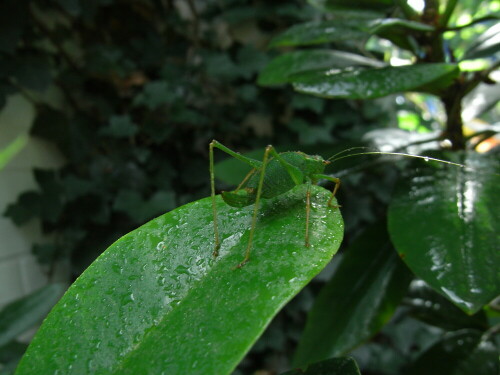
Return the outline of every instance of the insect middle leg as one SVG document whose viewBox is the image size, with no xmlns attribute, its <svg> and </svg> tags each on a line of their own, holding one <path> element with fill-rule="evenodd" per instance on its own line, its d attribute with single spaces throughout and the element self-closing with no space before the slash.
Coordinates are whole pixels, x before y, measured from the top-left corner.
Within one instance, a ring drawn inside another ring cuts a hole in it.
<svg viewBox="0 0 500 375">
<path fill-rule="evenodd" d="M 337 205 L 332 205 L 331 203 L 337 192 L 340 186 L 340 179 L 338 178 L 322 174 L 319 174 L 312 176 L 316 179 L 324 179 L 332 182 L 335 184 L 330 197 L 327 204 L 330 207 L 338 208 L 342 206 Z"/>
</svg>

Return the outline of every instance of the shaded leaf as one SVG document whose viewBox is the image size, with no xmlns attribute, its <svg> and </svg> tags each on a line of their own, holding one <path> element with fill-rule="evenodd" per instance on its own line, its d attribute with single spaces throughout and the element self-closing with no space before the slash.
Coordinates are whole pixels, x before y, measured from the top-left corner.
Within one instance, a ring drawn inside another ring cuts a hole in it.
<svg viewBox="0 0 500 375">
<path fill-rule="evenodd" d="M 116 138 L 129 137 L 135 135 L 138 131 L 138 127 L 127 114 L 121 116 L 113 116 L 110 118 L 110 122 L 108 126 L 100 129 L 99 134 L 105 135 Z"/>
<path fill-rule="evenodd" d="M 370 35 L 368 31 L 369 25 L 365 19 L 353 19 L 339 18 L 331 20 L 319 22 L 314 21 L 293 26 L 281 34 L 273 38 L 269 45 L 270 47 L 287 46 L 312 45 L 333 42 L 349 41 L 349 42 L 367 39 Z"/>
<path fill-rule="evenodd" d="M 441 295 L 436 292 L 421 280 L 416 280 L 411 284 L 408 295 L 404 299 L 404 304 L 410 307 L 410 314 L 420 320 L 429 324 L 451 331 L 466 328 L 471 328 L 479 330 L 484 330 L 488 328 L 488 323 L 486 315 L 484 311 L 480 311 L 473 315 L 469 316 Z"/>
<path fill-rule="evenodd" d="M 143 222 L 148 219 L 165 211 L 171 209 L 175 206 L 175 194 L 171 191 L 160 191 L 156 193 L 150 198 L 147 200 L 143 199 L 139 192 L 132 190 L 121 190 L 116 197 L 113 205 L 114 209 L 125 213 L 135 222 Z"/>
<path fill-rule="evenodd" d="M 447 166 L 441 163 L 430 163 L 409 169 L 407 178 L 401 180 L 397 187 L 388 212 L 390 235 L 399 254 L 416 275 L 467 313 L 471 314 L 477 311 L 500 293 L 500 283 L 498 269 L 500 262 L 500 254 L 497 247 L 500 242 L 500 212 L 497 208 L 500 204 L 500 183 L 499 179 L 500 163 L 494 156 L 466 153 L 458 158 L 456 154 L 454 161 L 466 165 L 469 169 Z"/>
<path fill-rule="evenodd" d="M 410 375 L 440 375 L 444 374 L 451 375 L 495 375 L 499 373 L 498 350 L 493 342 L 489 340 L 486 336 L 482 337 L 480 332 L 473 330 L 462 330 L 446 334 L 443 339 L 434 345 L 421 355 L 404 373 Z"/>
<path fill-rule="evenodd" d="M 497 23 L 480 35 L 477 39 L 466 52 L 462 60 L 474 59 L 487 57 L 492 55 L 499 51 L 500 51 L 500 23 Z"/>
<path fill-rule="evenodd" d="M 371 33 L 377 35 L 382 38 L 389 40 L 397 46 L 414 52 L 418 52 L 418 45 L 414 37 L 426 32 L 433 32 L 434 28 L 433 26 L 418 22 L 394 18 L 386 18 L 373 21 L 371 25 Z"/>
<path fill-rule="evenodd" d="M 310 225 L 311 247 L 304 247 L 306 185 L 301 185 L 287 193 L 263 202 L 254 238 L 250 262 L 240 269 L 233 269 L 242 259 L 247 244 L 252 206 L 242 209 L 231 208 L 217 196 L 217 206 L 222 242 L 219 258 L 214 259 L 212 200 L 208 198 L 188 204 L 153 220 L 118 240 L 79 277 L 47 318 L 30 345 L 17 370 L 17 374 L 66 372 L 69 365 L 75 373 L 138 374 L 229 374 L 278 311 L 327 264 L 338 248 L 344 232 L 339 210 L 326 207 L 330 192 L 318 186 L 312 186 L 312 205 Z"/>
<path fill-rule="evenodd" d="M 404 66 L 397 66 L 369 69 L 358 68 L 338 70 L 334 69 L 297 74 L 290 78 L 296 90 L 303 93 L 329 98 L 371 99 L 406 91 L 428 91 L 446 87 L 449 82 L 449 78 L 440 83 L 439 78 L 459 75 L 457 65 L 440 63 L 434 64 L 420 64 Z M 424 85 L 432 83 L 431 88 Z"/>
<path fill-rule="evenodd" d="M 362 11 L 367 9 L 374 10 L 384 10 L 389 9 L 394 6 L 394 0 L 332 0 L 308 0 L 311 4 L 320 8 L 321 9 L 331 9 L 329 10 L 347 9 L 355 11 Z"/>
<path fill-rule="evenodd" d="M 312 364 L 301 370 L 294 370 L 287 372 L 281 375 L 360 375 L 359 369 L 354 359 L 349 357 L 340 357 L 336 358 L 333 358 L 320 362 Z"/>
<path fill-rule="evenodd" d="M 376 60 L 372 59 L 356 54 L 347 52 L 321 49 L 310 49 L 301 51 L 295 51 L 281 55 L 271 61 L 260 73 L 258 79 L 258 84 L 263 85 L 273 85 L 286 83 L 290 82 L 289 77 L 294 74 L 311 70 L 339 68 L 346 68 L 352 66 L 382 66 L 383 64 Z"/>
<path fill-rule="evenodd" d="M 51 284 L 41 288 L 34 292 L 5 306 L 0 312 L 0 346 L 3 346 L 41 321 L 47 314 L 60 297 L 66 288 L 61 284 Z"/>
<path fill-rule="evenodd" d="M 376 333 L 389 320 L 405 294 L 412 276 L 391 246 L 384 221 L 370 228 L 357 239 L 344 255 L 333 277 L 321 291 L 311 310 L 294 359 L 294 365 L 301 366 L 327 358 L 344 354 Z"/>
</svg>

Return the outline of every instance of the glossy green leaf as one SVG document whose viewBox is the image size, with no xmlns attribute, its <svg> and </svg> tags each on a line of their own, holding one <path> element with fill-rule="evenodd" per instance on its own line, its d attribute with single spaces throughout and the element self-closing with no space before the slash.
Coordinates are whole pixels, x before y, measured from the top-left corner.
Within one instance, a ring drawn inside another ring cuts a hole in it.
<svg viewBox="0 0 500 375">
<path fill-rule="evenodd" d="M 455 76 L 459 73 L 457 66 L 452 64 L 437 63 L 435 64 L 420 64 L 405 66 L 397 66 L 369 69 L 357 68 L 340 70 L 334 69 L 310 72 L 294 75 L 291 79 L 294 83 L 294 88 L 299 92 L 329 98 L 370 99 L 407 91 L 430 91 L 423 85 L 437 83 L 431 87 L 435 91 L 440 85 L 439 79 L 443 77 Z M 442 83 L 448 85 L 448 79 Z"/>
<path fill-rule="evenodd" d="M 5 306 L 0 312 L 0 346 L 4 345 L 34 326 L 44 318 L 55 304 L 65 290 L 65 286 L 61 284 L 50 284 L 28 295 Z"/>
<path fill-rule="evenodd" d="M 500 51 L 500 23 L 497 23 L 481 34 L 478 38 L 466 52 L 463 58 L 463 60 L 482 58 L 490 56 Z"/>
<path fill-rule="evenodd" d="M 482 336 L 481 332 L 473 330 L 462 330 L 446 334 L 443 339 L 434 345 L 421 355 L 404 373 L 408 375 L 472 375 L 494 375 L 499 374 L 498 349 L 494 343 L 488 339 L 487 335 Z"/>
<path fill-rule="evenodd" d="M 301 366 L 328 358 L 344 354 L 375 334 L 389 320 L 405 294 L 412 276 L 391 245 L 384 221 L 372 227 L 359 237 L 351 247 L 347 249 L 335 274 L 319 294 L 310 313 L 294 359 L 294 365 Z"/>
<path fill-rule="evenodd" d="M 404 304 L 410 307 L 410 314 L 414 317 L 426 323 L 451 331 L 466 328 L 471 328 L 479 330 L 486 330 L 488 327 L 488 321 L 484 311 L 480 311 L 471 316 L 468 315 L 444 297 L 436 292 L 421 280 L 415 280 L 410 286 L 408 295 L 404 298 Z"/>
<path fill-rule="evenodd" d="M 414 52 L 418 52 L 418 45 L 414 37 L 426 32 L 433 32 L 434 28 L 433 26 L 414 21 L 394 18 L 387 18 L 383 19 L 372 21 L 370 32 L 380 37 L 391 41 L 397 46 Z"/>
<path fill-rule="evenodd" d="M 359 369 L 354 359 L 349 357 L 339 357 L 337 358 L 333 358 L 320 362 L 312 364 L 302 369 L 289 371 L 281 375 L 360 375 Z"/>
<path fill-rule="evenodd" d="M 211 198 L 207 198 L 185 205 L 153 220 L 121 238 L 106 251 L 78 278 L 48 317 L 33 340 L 17 371 L 17 375 L 37 373 L 91 374 L 229 374 L 235 367 L 277 312 L 327 264 L 338 248 L 344 234 L 340 210 L 326 206 L 330 192 L 318 186 L 312 186 L 312 207 L 310 225 L 310 248 L 304 247 L 306 185 L 301 185 L 278 197 L 263 201 L 255 233 L 250 261 L 240 269 L 234 268 L 243 258 L 248 239 L 252 206 L 241 209 L 230 207 L 217 196 L 217 206 L 222 243 L 219 257 L 214 259 L 213 219 Z"/>
<path fill-rule="evenodd" d="M 290 28 L 272 39 L 269 45 L 270 47 L 312 45 L 334 42 L 336 43 L 346 41 L 360 41 L 366 39 L 371 35 L 368 32 L 368 21 L 363 19 L 353 18 L 355 19 L 340 18 L 331 20 L 319 22 L 314 21 L 296 25 Z"/>
<path fill-rule="evenodd" d="M 372 10 L 384 10 L 389 9 L 394 6 L 394 0 L 308 0 L 313 5 L 325 9 L 337 10 L 340 9 L 347 9 L 355 11 L 362 11 L 367 9 Z"/>
<path fill-rule="evenodd" d="M 470 315 L 477 311 L 500 293 L 500 276 L 498 270 L 500 255 L 498 248 L 500 241 L 500 175 L 500 163 L 497 157 L 468 153 L 453 160 L 465 165 L 470 169 L 448 166 L 441 163 L 430 163 L 409 169 L 407 177 L 399 183 L 389 209 L 389 230 L 395 247 L 412 271 L 432 287 Z"/>
<path fill-rule="evenodd" d="M 271 61 L 261 72 L 258 78 L 259 85 L 276 85 L 290 82 L 289 78 L 291 75 L 311 70 L 339 68 L 346 68 L 352 66 L 375 66 L 379 67 L 384 65 L 378 61 L 356 54 L 347 52 L 321 49 L 310 49 L 306 50 L 289 52 L 279 56 Z"/>
</svg>

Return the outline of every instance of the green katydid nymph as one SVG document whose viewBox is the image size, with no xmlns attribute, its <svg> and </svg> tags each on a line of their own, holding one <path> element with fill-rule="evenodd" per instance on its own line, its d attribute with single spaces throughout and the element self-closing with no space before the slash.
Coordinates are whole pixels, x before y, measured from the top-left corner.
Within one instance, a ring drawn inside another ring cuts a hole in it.
<svg viewBox="0 0 500 375">
<path fill-rule="evenodd" d="M 223 200 L 229 205 L 235 207 L 246 207 L 254 203 L 254 207 L 248 243 L 243 261 L 237 267 L 239 268 L 249 261 L 250 252 L 258 214 L 260 199 L 269 199 L 285 193 L 298 185 L 305 184 L 310 185 L 317 184 L 319 180 L 324 179 L 336 183 L 327 204 L 337 209 L 339 206 L 332 206 L 331 202 L 340 185 L 340 179 L 323 174 L 325 166 L 330 163 L 319 156 L 311 156 L 301 152 L 287 152 L 279 153 L 270 145 L 266 147 L 262 161 L 249 158 L 231 150 L 214 139 L 209 146 L 211 193 L 213 209 L 215 245 L 213 256 L 217 256 L 220 246 L 216 206 L 215 202 L 214 161 L 213 155 L 214 147 L 253 167 L 252 169 L 234 191 L 221 193 Z M 309 247 L 310 191 L 308 187 L 306 197 L 305 247 Z"/>
<path fill-rule="evenodd" d="M 310 193 L 310 186 L 322 180 L 332 181 L 334 185 L 330 199 L 324 203 L 336 210 L 341 206 L 332 205 L 332 200 L 339 188 L 340 179 L 324 174 L 325 167 L 330 163 L 330 159 L 340 160 L 347 157 L 371 154 L 404 156 L 440 162 L 461 167 L 466 167 L 460 164 L 434 158 L 402 153 L 374 151 L 338 156 L 358 147 L 345 150 L 326 160 L 317 155 L 308 155 L 300 151 L 278 153 L 272 145 L 266 147 L 262 161 L 250 158 L 233 151 L 214 139 L 209 146 L 210 173 L 215 243 L 213 254 L 217 258 L 221 244 L 219 234 L 215 194 L 214 158 L 213 153 L 216 148 L 245 163 L 252 167 L 250 171 L 234 191 L 226 192 L 221 192 L 222 199 L 230 206 L 242 208 L 254 204 L 253 212 L 249 236 L 244 258 L 236 268 L 240 268 L 249 261 L 253 237 L 257 221 L 260 200 L 276 197 L 289 191 L 298 185 L 306 184 L 305 209 L 306 214 L 305 227 L 304 246 L 309 248 L 309 223 L 311 206 Z"/>
</svg>

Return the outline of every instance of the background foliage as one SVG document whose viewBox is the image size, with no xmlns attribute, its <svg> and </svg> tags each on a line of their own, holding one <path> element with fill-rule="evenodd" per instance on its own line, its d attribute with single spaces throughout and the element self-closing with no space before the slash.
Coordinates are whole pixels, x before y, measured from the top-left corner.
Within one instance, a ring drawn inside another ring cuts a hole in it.
<svg viewBox="0 0 500 375">
<path fill-rule="evenodd" d="M 368 39 L 375 30 L 361 29 L 344 20 L 338 34 L 328 37 L 304 22 L 316 21 L 333 22 L 327 11 L 335 1 L 311 1 L 317 9 L 299 1 L 273 2 L 244 0 L 220 1 L 136 1 L 6 0 L 0 6 L 0 100 L 17 91 L 34 103 L 38 113 L 31 133 L 56 143 L 67 161 L 60 170 L 34 170 L 40 190 L 24 192 L 4 213 L 20 226 L 33 218 L 40 218 L 45 232 L 54 235 L 54 241 L 34 245 L 33 251 L 50 274 L 60 259 L 69 259 L 74 278 L 113 241 L 154 216 L 208 194 L 208 142 L 214 138 L 238 151 L 253 150 L 272 142 L 279 150 L 297 149 L 326 156 L 353 146 L 369 143 L 397 149 L 409 141 L 417 143 L 417 151 L 434 147 L 446 121 L 436 108 L 440 105 L 431 95 L 393 96 L 371 101 L 349 100 L 328 100 L 296 94 L 289 87 L 269 88 L 255 85 L 258 72 L 261 85 L 290 83 L 296 73 L 323 68 L 333 61 L 345 65 L 379 66 L 385 57 L 406 59 L 414 44 L 427 29 L 420 24 L 401 29 L 376 29 L 380 38 Z M 412 283 L 409 292 L 392 320 L 374 339 L 354 352 L 364 374 L 396 374 L 402 367 L 422 372 L 429 360 L 415 360 L 425 349 L 428 357 L 443 350 L 447 339 L 457 342 L 459 336 L 474 348 L 482 342 L 477 332 L 485 332 L 492 323 L 487 323 L 484 310 L 470 318 L 423 284 Z M 362 236 L 353 242 L 356 236 L 384 217 L 400 168 L 373 159 L 361 162 L 354 158 L 335 165 L 343 183 L 339 198 L 346 223 L 345 247 L 359 248 Z M 238 369 L 238 373 L 275 373 L 288 367 L 313 300 L 326 281 L 339 279 L 337 260 L 281 312 Z M 446 38 L 445 44 L 459 56 L 492 57 L 499 49 L 480 36 L 492 21 L 488 20 Z M 358 269 L 378 267 L 391 270 L 388 275 L 405 275 L 404 265 L 395 257 L 377 265 L 367 259 L 345 258 L 340 265 L 357 264 Z M 459 15 L 476 19 L 486 15 L 485 1 L 460 1 L 450 24 L 457 25 Z M 363 338 L 368 339 L 390 319 L 396 306 L 382 301 L 374 313 L 382 316 Z M 289 46 L 324 42 L 341 55 L 314 49 L 296 50 Z M 496 102 L 473 114 L 490 123 L 498 121 L 498 110 L 482 113 Z M 375 9 L 393 17 L 393 1 L 374 1 Z M 277 61 L 290 50 L 299 57 L 298 65 Z M 389 251 L 385 232 L 379 230 L 381 249 Z M 389 285 L 388 291 L 399 298 L 406 292 Z M 221 174 L 234 175 L 231 165 L 220 166 Z M 269 82 L 272 65 L 282 75 Z M 356 311 L 360 321 L 372 321 L 360 311 Z M 267 49 L 268 45 L 285 48 L 281 51 Z M 354 1 L 344 7 L 367 5 Z M 348 53 L 359 54 L 357 63 Z M 347 335 L 345 349 L 352 349 Z M 423 139 L 433 139 L 420 148 Z M 421 132 L 408 133 L 397 127 Z M 465 41 L 476 41 L 473 49 Z M 367 287 L 360 286 L 363 295 Z"/>
</svg>

